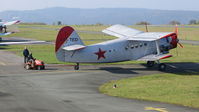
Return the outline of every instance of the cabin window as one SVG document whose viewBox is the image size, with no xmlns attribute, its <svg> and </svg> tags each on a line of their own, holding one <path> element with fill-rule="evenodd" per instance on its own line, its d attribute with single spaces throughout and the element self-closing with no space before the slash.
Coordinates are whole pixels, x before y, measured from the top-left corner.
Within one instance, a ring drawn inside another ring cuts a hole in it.
<svg viewBox="0 0 199 112">
<path fill-rule="evenodd" d="M 147 43 L 144 43 L 144 46 L 147 46 Z"/>
<path fill-rule="evenodd" d="M 142 45 L 144 44 L 140 43 L 140 47 L 144 46 Z"/>
<path fill-rule="evenodd" d="M 135 48 L 138 48 L 138 44 L 135 44 Z"/>
<path fill-rule="evenodd" d="M 172 41 L 172 37 L 167 37 L 168 43 Z"/>
<path fill-rule="evenodd" d="M 134 45 L 131 45 L 131 49 L 135 48 L 134 47 Z"/>
</svg>

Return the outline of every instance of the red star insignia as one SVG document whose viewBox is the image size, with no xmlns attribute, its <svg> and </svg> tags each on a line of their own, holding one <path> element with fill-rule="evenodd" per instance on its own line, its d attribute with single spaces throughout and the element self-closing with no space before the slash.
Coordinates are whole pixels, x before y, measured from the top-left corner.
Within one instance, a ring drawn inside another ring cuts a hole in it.
<svg viewBox="0 0 199 112">
<path fill-rule="evenodd" d="M 105 59 L 104 53 L 105 55 L 106 51 L 102 51 L 100 47 L 99 50 L 99 51 L 95 53 L 98 57 L 98 61 L 100 58 L 104 58 Z"/>
</svg>

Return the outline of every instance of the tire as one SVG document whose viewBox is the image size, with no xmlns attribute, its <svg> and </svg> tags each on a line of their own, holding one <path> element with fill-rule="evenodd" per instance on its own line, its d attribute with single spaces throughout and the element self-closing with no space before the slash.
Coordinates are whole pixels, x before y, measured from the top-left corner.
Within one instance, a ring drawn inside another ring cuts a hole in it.
<svg viewBox="0 0 199 112">
<path fill-rule="evenodd" d="M 147 61 L 147 67 L 153 67 L 155 63 L 154 61 Z"/>
<path fill-rule="evenodd" d="M 79 66 L 74 66 L 74 70 L 79 70 Z"/>
<path fill-rule="evenodd" d="M 38 66 L 37 69 L 38 70 L 42 70 L 42 66 Z"/>
<path fill-rule="evenodd" d="M 42 66 L 42 70 L 45 70 L 45 66 Z"/>
<path fill-rule="evenodd" d="M 26 64 L 25 67 L 26 70 L 30 70 L 31 66 L 30 68 L 30 65 Z"/>
<path fill-rule="evenodd" d="M 166 69 L 166 64 L 162 63 L 158 65 L 159 70 L 161 71 L 165 71 Z"/>
</svg>

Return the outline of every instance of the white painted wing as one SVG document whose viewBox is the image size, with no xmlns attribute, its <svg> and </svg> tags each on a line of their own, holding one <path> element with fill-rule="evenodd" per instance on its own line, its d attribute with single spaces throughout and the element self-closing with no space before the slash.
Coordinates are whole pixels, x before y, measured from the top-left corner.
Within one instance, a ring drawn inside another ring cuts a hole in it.
<svg viewBox="0 0 199 112">
<path fill-rule="evenodd" d="M 8 33 L 0 33 L 0 36 L 5 36 L 6 35 L 13 34 L 10 32 L 6 32 Z"/>
<path fill-rule="evenodd" d="M 102 32 L 107 34 L 110 35 L 115 36 L 121 38 L 126 38 L 131 37 L 137 34 L 141 33 L 143 32 L 132 28 L 129 28 L 129 27 L 117 24 L 118 25 L 114 25 L 103 30 Z"/>
<path fill-rule="evenodd" d="M 16 21 L 5 22 L 3 25 L 9 26 L 7 25 L 13 25 L 19 23 L 21 21 L 16 20 Z"/>
<path fill-rule="evenodd" d="M 163 54 L 159 55 L 151 54 L 152 55 L 148 55 L 143 57 L 137 60 L 142 61 L 155 61 L 167 58 L 172 57 L 172 55 L 167 54 Z"/>
<path fill-rule="evenodd" d="M 165 37 L 169 36 L 173 34 L 172 32 L 146 32 L 144 33 L 140 33 L 136 35 L 130 37 L 126 40 L 130 40 L 145 41 L 154 41 Z"/>
<path fill-rule="evenodd" d="M 61 48 L 68 51 L 70 51 L 79 50 L 85 48 L 87 46 L 81 45 L 70 45 L 72 46 L 68 46 Z"/>
<path fill-rule="evenodd" d="M 45 41 L 26 41 L 22 42 L 0 42 L 0 45 L 11 45 L 24 44 L 37 44 L 47 42 Z"/>
</svg>

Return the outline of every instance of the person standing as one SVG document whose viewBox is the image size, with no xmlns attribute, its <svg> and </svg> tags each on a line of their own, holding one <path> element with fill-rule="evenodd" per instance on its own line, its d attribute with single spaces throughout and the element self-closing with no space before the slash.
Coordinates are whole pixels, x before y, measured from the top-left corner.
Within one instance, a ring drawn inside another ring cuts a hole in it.
<svg viewBox="0 0 199 112">
<path fill-rule="evenodd" d="M 26 63 L 28 61 L 29 51 L 25 45 L 25 47 L 23 51 L 24 59 L 24 63 Z"/>
</svg>

